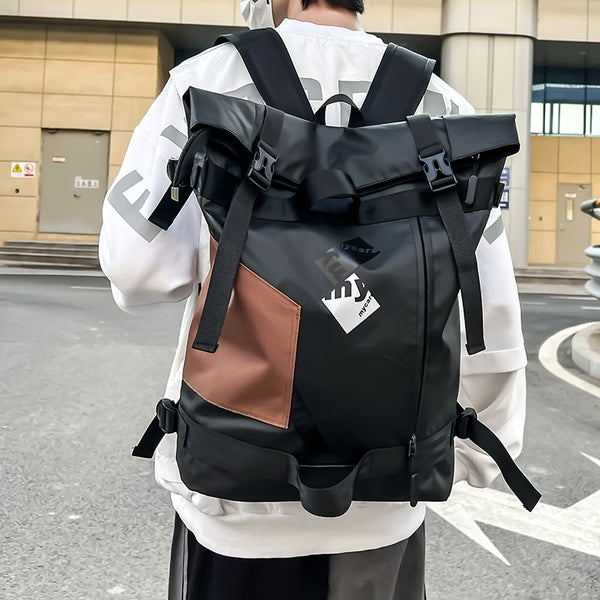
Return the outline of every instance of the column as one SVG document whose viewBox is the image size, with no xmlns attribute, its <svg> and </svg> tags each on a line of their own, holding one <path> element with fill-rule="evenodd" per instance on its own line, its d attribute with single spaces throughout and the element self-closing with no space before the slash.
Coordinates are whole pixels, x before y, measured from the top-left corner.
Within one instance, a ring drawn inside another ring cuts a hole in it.
<svg viewBox="0 0 600 600">
<path fill-rule="evenodd" d="M 510 168 L 510 189 L 509 208 L 502 212 L 515 267 L 525 267 L 528 261 L 529 176 L 531 91 L 533 63 L 533 49 L 537 28 L 537 0 L 443 0 L 442 25 L 442 77 L 473 104 L 478 113 L 515 113 L 522 150 L 517 155 L 509 158 L 506 163 Z"/>
</svg>

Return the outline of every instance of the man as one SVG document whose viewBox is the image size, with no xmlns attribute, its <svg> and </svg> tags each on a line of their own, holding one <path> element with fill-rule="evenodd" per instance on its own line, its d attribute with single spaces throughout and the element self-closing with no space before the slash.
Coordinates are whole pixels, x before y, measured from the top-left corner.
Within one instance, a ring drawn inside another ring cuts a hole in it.
<svg viewBox="0 0 600 600">
<path fill-rule="evenodd" d="M 424 600 L 424 504 L 412 508 L 406 503 L 355 502 L 344 516 L 327 520 L 309 514 L 296 502 L 275 503 L 237 502 L 207 497 L 190 490 L 182 483 L 175 459 L 175 435 L 166 435 L 155 454 L 156 480 L 171 493 L 176 516 L 170 579 L 170 599 L 187 600 L 303 600 Z M 196 202 L 188 201 L 169 230 L 162 231 L 146 220 L 169 186 L 165 163 L 182 150 L 187 130 L 181 97 L 192 86 L 262 102 L 235 48 L 223 43 L 173 68 L 170 79 L 135 131 L 121 169 L 106 198 L 100 244 L 101 265 L 112 283 L 114 299 L 124 311 L 155 302 L 173 302 L 187 299 L 180 337 L 165 396 L 178 400 L 187 334 L 195 305 L 197 285 L 203 281 L 209 269 L 209 232 Z M 524 422 L 525 362 L 518 300 L 509 252 L 498 209 L 494 209 L 477 251 L 484 305 L 486 352 L 462 358 L 460 401 L 477 409 L 482 420 L 497 434 L 514 457 L 520 452 Z M 250 26 L 277 25 L 314 110 L 334 94 L 346 93 L 360 106 L 387 46 L 380 39 L 362 31 L 358 16 L 363 10 L 363 0 L 241 0 L 242 8 Z M 492 460 L 480 450 L 459 440 L 456 449 L 455 481 L 464 480 L 475 486 L 487 486 L 498 472 Z M 470 105 L 435 74 L 417 111 L 434 115 L 474 111 Z M 342 111 L 328 114 L 329 125 L 345 125 Z"/>
</svg>

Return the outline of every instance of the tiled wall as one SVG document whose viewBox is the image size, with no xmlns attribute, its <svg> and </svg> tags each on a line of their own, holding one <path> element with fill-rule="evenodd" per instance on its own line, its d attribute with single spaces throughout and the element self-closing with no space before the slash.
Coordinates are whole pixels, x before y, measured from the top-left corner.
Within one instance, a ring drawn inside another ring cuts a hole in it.
<svg viewBox="0 0 600 600">
<path fill-rule="evenodd" d="M 529 220 L 529 264 L 556 264 L 557 209 L 557 184 L 562 183 L 592 183 L 592 197 L 600 196 L 600 138 L 545 136 L 531 136 L 531 158 Z M 600 221 L 590 218 L 591 244 L 600 244 Z"/>
<path fill-rule="evenodd" d="M 40 176 L 32 180 L 10 178 L 11 161 L 30 161 L 39 164 L 41 157 L 41 128 L 100 130 L 111 132 L 109 180 L 115 175 L 133 129 L 164 83 L 167 69 L 172 65 L 172 49 L 161 33 L 150 31 L 120 31 L 72 27 L 37 26 L 0 24 L 0 176 L 0 239 L 35 238 Z"/>
<path fill-rule="evenodd" d="M 239 0 L 171 0 L 167 2 L 162 0 L 70 0 L 0 0 L 0 15 L 12 16 L 110 20 L 144 22 L 228 25 L 244 25 L 239 8 Z M 372 31 L 387 32 L 392 31 L 439 35 L 440 31 L 442 0 L 365 0 L 366 11 L 363 20 L 365 28 Z"/>
</svg>

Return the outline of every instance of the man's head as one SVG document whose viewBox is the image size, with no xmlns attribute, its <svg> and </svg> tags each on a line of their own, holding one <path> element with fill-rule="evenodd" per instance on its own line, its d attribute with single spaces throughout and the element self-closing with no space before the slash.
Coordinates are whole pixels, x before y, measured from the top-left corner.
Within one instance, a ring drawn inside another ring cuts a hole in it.
<svg viewBox="0 0 600 600">
<path fill-rule="evenodd" d="M 251 29 L 257 28 L 278 26 L 286 17 L 307 20 L 318 20 L 317 13 L 343 13 L 356 15 L 364 13 L 364 0 L 240 0 L 241 11 L 246 22 Z"/>
<path fill-rule="evenodd" d="M 339 8 L 360 14 L 364 13 L 364 0 L 301 0 L 302 8 L 303 10 L 307 9 L 310 5 L 327 4 L 334 8 Z"/>
</svg>

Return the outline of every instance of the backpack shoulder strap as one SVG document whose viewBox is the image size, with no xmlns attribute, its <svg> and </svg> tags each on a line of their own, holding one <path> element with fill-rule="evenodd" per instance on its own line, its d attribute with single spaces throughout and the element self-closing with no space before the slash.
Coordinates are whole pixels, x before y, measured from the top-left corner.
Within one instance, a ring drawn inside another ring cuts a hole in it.
<svg viewBox="0 0 600 600">
<path fill-rule="evenodd" d="M 414 113 L 427 89 L 436 61 L 420 55 L 390 42 L 385 52 L 361 109 L 366 125 L 371 125 L 401 121 Z"/>
<path fill-rule="evenodd" d="M 309 102 L 286 47 L 279 34 L 273 28 L 266 28 L 219 36 L 214 45 L 229 42 L 234 45 L 242 58 L 255 85 L 267 105 L 307 120 L 313 120 L 314 116 Z"/>
</svg>

